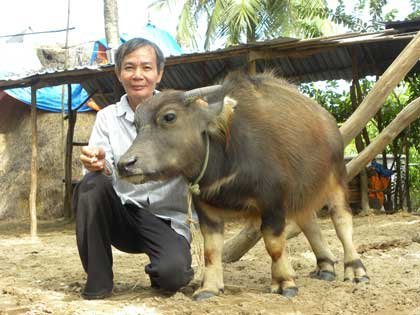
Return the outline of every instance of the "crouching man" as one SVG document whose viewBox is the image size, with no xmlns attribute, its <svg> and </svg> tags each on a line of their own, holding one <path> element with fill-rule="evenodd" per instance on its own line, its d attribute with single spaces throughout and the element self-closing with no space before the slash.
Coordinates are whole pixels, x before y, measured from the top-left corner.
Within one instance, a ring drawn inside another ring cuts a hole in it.
<svg viewBox="0 0 420 315">
<path fill-rule="evenodd" d="M 156 86 L 162 78 L 164 65 L 164 57 L 162 51 L 153 42 L 140 38 L 134 38 L 121 45 L 116 53 L 115 68 L 116 74 L 126 92 L 116 104 L 110 105 L 98 112 L 88 146 L 83 148 L 80 158 L 86 173 L 81 182 L 76 186 L 73 196 L 73 205 L 76 216 L 76 234 L 78 250 L 83 267 L 87 274 L 87 281 L 81 296 L 86 299 L 101 299 L 111 295 L 113 288 L 113 269 L 112 246 L 122 251 L 130 253 L 145 253 L 150 259 L 150 263 L 145 266 L 145 271 L 150 278 L 151 286 L 173 292 L 188 284 L 193 277 L 193 271 L 191 267 L 190 241 L 191 237 L 187 221 L 187 183 L 183 178 L 179 177 L 163 182 L 154 182 L 136 185 L 119 180 L 115 168 L 120 158 L 130 146 L 136 135 L 136 129 L 134 125 L 134 110 L 155 93 Z"/>
</svg>

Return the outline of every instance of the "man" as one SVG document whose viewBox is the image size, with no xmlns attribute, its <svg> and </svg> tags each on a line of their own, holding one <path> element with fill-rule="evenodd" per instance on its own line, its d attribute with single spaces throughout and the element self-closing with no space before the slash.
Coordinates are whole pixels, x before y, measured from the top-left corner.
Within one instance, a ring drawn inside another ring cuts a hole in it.
<svg viewBox="0 0 420 315">
<path fill-rule="evenodd" d="M 164 57 L 158 46 L 147 40 L 140 38 L 134 38 L 121 45 L 116 53 L 115 68 L 116 74 L 126 93 L 118 103 L 109 106 L 98 112 L 89 142 L 89 146 L 83 147 L 80 159 L 87 173 L 75 189 L 73 203 L 76 214 L 76 230 L 77 244 L 83 267 L 87 274 L 87 281 L 81 296 L 86 299 L 101 299 L 111 295 L 113 287 L 112 254 L 111 245 L 122 251 L 130 253 L 146 253 L 151 261 L 145 268 L 153 287 L 169 291 L 175 291 L 189 283 L 193 276 L 189 243 L 191 237 L 187 223 L 187 183 L 183 178 L 179 177 L 166 182 L 155 182 L 139 185 L 134 185 L 120 180 L 116 173 L 116 166 L 120 157 L 130 146 L 136 135 L 134 123 L 134 110 L 155 93 L 156 86 L 162 78 L 164 65 Z"/>
</svg>

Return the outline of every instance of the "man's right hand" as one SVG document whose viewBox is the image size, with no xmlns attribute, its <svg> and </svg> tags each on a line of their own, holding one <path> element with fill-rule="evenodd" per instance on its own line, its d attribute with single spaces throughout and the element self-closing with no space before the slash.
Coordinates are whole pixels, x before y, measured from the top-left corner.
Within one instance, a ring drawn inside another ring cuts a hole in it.
<svg viewBox="0 0 420 315">
<path fill-rule="evenodd" d="M 88 146 L 84 146 L 81 150 L 80 160 L 85 168 L 89 171 L 93 172 L 96 171 L 104 171 L 107 175 L 108 173 L 109 176 L 110 172 L 106 167 L 105 160 L 105 152 L 103 148 L 102 147 Z"/>
</svg>

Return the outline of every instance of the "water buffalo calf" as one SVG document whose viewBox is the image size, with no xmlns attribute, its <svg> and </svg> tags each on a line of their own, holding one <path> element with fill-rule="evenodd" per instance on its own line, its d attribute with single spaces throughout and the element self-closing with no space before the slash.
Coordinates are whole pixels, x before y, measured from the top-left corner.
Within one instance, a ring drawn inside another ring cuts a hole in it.
<svg viewBox="0 0 420 315">
<path fill-rule="evenodd" d="M 222 257 L 224 222 L 226 215 L 246 215 L 258 220 L 267 250 L 272 259 L 272 275 L 271 292 L 293 297 L 297 292 L 294 271 L 287 258 L 285 231 L 286 219 L 295 221 L 306 235 L 316 256 L 318 268 L 316 274 L 322 278 L 334 277 L 334 257 L 323 240 L 314 213 L 325 205 L 329 206 L 335 229 L 344 249 L 345 278 L 359 282 L 369 279 L 352 242 L 352 219 L 346 199 L 346 170 L 343 158 L 344 149 L 341 136 L 334 119 L 327 111 L 310 99 L 299 93 L 295 87 L 269 73 L 250 76 L 240 73 L 231 73 L 224 81 L 223 85 L 215 88 L 204 97 L 195 92 L 166 91 L 156 95 L 136 110 L 135 119 L 138 134 L 131 147 L 121 158 L 118 164 L 119 173 L 125 179 L 134 183 L 140 183 L 151 180 L 161 180 L 180 175 L 192 182 L 197 178 L 203 166 L 206 154 L 206 141 L 210 141 L 208 164 L 200 183 L 201 193 L 194 200 L 204 240 L 205 270 L 202 285 L 194 294 L 194 299 L 204 299 L 218 294 L 224 290 L 222 266 Z"/>
</svg>

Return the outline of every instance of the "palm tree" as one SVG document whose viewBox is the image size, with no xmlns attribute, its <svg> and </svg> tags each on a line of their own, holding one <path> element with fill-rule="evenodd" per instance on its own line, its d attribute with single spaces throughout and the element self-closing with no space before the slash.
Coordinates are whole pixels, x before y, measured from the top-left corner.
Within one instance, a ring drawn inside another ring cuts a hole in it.
<svg viewBox="0 0 420 315">
<path fill-rule="evenodd" d="M 266 40 L 282 36 L 305 37 L 312 37 L 322 35 L 321 29 L 331 11 L 326 7 L 326 0 L 206 0 L 184 0 L 177 30 L 177 40 L 185 45 L 197 47 L 196 34 L 198 34 L 199 24 L 204 19 L 207 23 L 205 36 L 204 49 L 208 50 L 215 39 L 224 39 L 226 46 L 244 42 L 249 43 L 258 40 Z M 156 0 L 149 7 L 156 8 L 169 7 L 175 4 L 175 0 Z"/>
<path fill-rule="evenodd" d="M 111 52 L 111 59 L 113 59 L 112 51 L 117 49 L 120 43 L 119 29 L 118 24 L 118 0 L 104 0 L 104 17 L 105 31 L 108 48 Z M 114 60 L 109 60 L 112 62 Z"/>
</svg>

